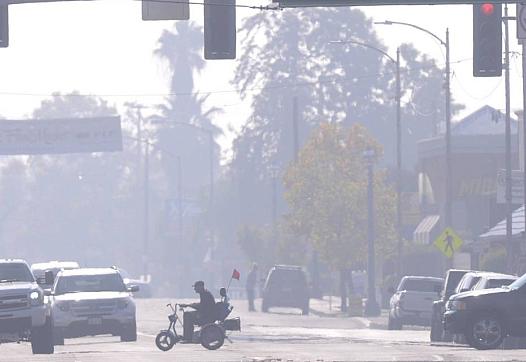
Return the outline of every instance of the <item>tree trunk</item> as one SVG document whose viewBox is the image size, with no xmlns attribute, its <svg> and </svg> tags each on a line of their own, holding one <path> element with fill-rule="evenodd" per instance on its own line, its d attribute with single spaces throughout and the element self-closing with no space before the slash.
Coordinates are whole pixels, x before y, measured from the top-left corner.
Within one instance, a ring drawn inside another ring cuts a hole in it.
<svg viewBox="0 0 526 362">
<path fill-rule="evenodd" d="M 348 308 L 347 299 L 347 274 L 346 270 L 342 268 L 341 270 L 340 268 L 340 287 L 341 307 L 341 311 L 343 312 L 347 312 Z"/>
</svg>

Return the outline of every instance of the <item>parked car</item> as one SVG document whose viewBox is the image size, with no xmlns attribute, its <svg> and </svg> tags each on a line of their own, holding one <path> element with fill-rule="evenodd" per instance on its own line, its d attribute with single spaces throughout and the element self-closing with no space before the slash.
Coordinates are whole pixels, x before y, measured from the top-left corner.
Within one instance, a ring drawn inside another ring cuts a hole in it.
<svg viewBox="0 0 526 362">
<path fill-rule="evenodd" d="M 22 341 L 30 341 L 33 354 L 54 354 L 54 347 L 52 337 L 52 324 L 49 305 L 45 303 L 43 290 L 39 287 L 28 265 L 24 260 L 12 259 L 0 259 L 0 343 L 18 343 Z"/>
<path fill-rule="evenodd" d="M 136 323 L 136 308 L 131 293 L 137 291 L 137 287 L 126 287 L 121 276 L 115 268 L 83 268 L 74 270 L 63 270 L 59 272 L 51 293 L 51 300 L 55 345 L 64 345 L 64 338 L 73 338 L 92 335 L 109 334 L 120 336 L 122 342 L 137 340 Z"/>
<path fill-rule="evenodd" d="M 417 276 L 404 276 L 400 282 L 396 291 L 390 301 L 390 309 L 388 323 L 388 330 L 401 330 L 405 324 L 427 326 L 431 325 L 432 308 L 433 302 L 437 297 L 442 289 L 444 279 L 440 278 Z"/>
<path fill-rule="evenodd" d="M 46 272 L 53 272 L 53 281 L 57 274 L 61 270 L 68 270 L 81 268 L 77 262 L 69 261 L 51 261 L 49 262 L 39 263 L 35 263 L 31 265 L 31 269 L 41 288 L 49 290 L 52 288 L 53 284 L 46 284 L 46 280 L 45 276 Z"/>
<path fill-rule="evenodd" d="M 268 312 L 271 307 L 288 307 L 301 309 L 303 315 L 309 314 L 309 302 L 310 298 L 306 272 L 300 266 L 277 265 L 271 268 L 267 276 L 263 291 L 262 308 L 262 312 Z"/>
<path fill-rule="evenodd" d="M 455 294 L 455 290 L 463 276 L 470 271 L 466 270 L 451 269 L 447 271 L 443 288 L 439 299 L 433 303 L 431 324 L 430 339 L 432 342 L 443 341 L 450 338 L 445 338 L 443 326 L 443 315 L 445 311 L 446 304 L 450 297 Z"/>
<path fill-rule="evenodd" d="M 447 304 L 444 316 L 444 329 L 453 333 L 463 334 L 469 345 L 478 349 L 493 349 L 499 347 L 506 335 L 517 337 L 526 335 L 526 274 L 507 286 L 499 288 L 477 290 L 465 292 L 451 296 Z"/>
<path fill-rule="evenodd" d="M 491 289 L 509 285 L 519 278 L 513 275 L 487 272 L 489 273 L 481 273 L 480 280 L 473 286 L 471 290 Z"/>
<path fill-rule="evenodd" d="M 113 267 L 119 270 L 124 282 L 127 287 L 131 287 L 135 286 L 140 287 L 138 291 L 133 293 L 134 298 L 152 298 L 152 293 L 150 284 L 151 282 L 149 276 L 145 278 L 142 275 L 140 279 L 135 279 L 131 278 L 128 272 L 121 268 Z"/>
</svg>

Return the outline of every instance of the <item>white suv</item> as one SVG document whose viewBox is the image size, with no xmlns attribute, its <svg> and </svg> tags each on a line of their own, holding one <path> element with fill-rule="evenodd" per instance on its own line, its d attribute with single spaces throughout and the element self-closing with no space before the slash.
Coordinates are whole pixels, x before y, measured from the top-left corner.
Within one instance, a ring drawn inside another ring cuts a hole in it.
<svg viewBox="0 0 526 362">
<path fill-rule="evenodd" d="M 54 338 L 56 346 L 64 344 L 64 338 L 73 338 L 94 335 L 110 334 L 120 336 L 122 342 L 136 341 L 137 337 L 136 326 L 136 307 L 130 292 L 136 291 L 137 287 L 126 287 L 121 276 L 118 271 L 112 268 L 83 268 L 74 270 L 63 270 L 58 273 L 51 293 L 52 315 L 54 326 Z"/>
<path fill-rule="evenodd" d="M 52 354 L 54 350 L 52 335 L 52 326 L 49 305 L 45 302 L 44 293 L 37 283 L 27 263 L 23 260 L 7 259 L 0 259 L 0 343 L 31 341 L 33 354 Z"/>
</svg>

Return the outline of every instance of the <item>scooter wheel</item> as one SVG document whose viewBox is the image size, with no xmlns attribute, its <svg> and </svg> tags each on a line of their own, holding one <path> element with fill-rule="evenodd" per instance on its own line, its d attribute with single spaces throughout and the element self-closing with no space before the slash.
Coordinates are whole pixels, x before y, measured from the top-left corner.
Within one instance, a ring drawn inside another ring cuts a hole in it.
<svg viewBox="0 0 526 362">
<path fill-rule="evenodd" d="M 202 328 L 200 337 L 201 341 L 201 345 L 205 348 L 210 350 L 214 350 L 218 349 L 223 345 L 225 336 L 223 329 L 217 325 L 211 324 Z"/>
<path fill-rule="evenodd" d="M 162 351 L 169 351 L 176 343 L 176 338 L 173 332 L 164 330 L 164 331 L 159 332 L 155 340 L 156 346 Z"/>
</svg>

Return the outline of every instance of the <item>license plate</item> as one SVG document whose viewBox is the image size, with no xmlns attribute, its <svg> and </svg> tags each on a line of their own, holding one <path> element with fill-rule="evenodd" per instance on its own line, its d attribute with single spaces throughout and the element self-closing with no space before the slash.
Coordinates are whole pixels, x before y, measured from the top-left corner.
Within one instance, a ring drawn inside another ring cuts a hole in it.
<svg viewBox="0 0 526 362">
<path fill-rule="evenodd" d="M 102 323 L 102 318 L 89 318 L 88 321 L 88 325 L 101 325 Z"/>
</svg>

